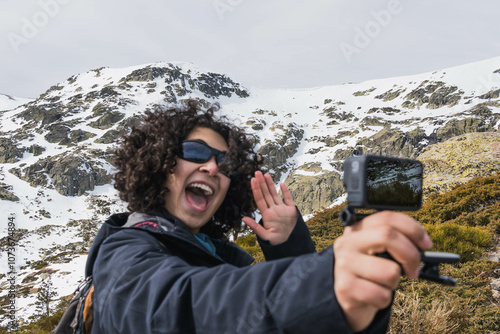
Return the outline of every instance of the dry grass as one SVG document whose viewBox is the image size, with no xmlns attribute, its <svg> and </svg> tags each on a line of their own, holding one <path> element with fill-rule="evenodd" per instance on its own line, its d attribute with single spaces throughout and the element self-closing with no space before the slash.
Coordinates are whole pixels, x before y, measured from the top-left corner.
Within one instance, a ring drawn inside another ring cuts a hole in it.
<svg viewBox="0 0 500 334">
<path fill-rule="evenodd" d="M 457 305 L 450 300 L 434 300 L 430 305 L 423 303 L 415 292 L 405 294 L 397 290 L 394 302 L 390 326 L 388 333 L 392 334 L 401 333 L 407 334 L 422 333 L 445 333 L 449 334 L 460 333 L 467 324 L 469 316 L 473 313 L 471 309 L 458 309 Z"/>
</svg>

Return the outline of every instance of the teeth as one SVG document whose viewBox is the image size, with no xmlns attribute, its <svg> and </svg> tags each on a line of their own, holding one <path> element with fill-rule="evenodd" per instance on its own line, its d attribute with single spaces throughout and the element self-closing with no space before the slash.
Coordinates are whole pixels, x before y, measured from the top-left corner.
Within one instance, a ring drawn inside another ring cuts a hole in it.
<svg viewBox="0 0 500 334">
<path fill-rule="evenodd" d="M 206 196 L 209 196 L 213 194 L 213 190 L 209 187 L 207 185 L 198 183 L 195 183 L 190 185 L 191 188 L 197 188 L 202 190 Z"/>
</svg>

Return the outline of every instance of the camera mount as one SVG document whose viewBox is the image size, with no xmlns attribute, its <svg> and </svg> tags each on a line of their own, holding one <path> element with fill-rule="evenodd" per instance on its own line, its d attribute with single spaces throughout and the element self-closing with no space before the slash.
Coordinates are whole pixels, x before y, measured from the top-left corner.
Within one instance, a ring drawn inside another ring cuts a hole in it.
<svg viewBox="0 0 500 334">
<path fill-rule="evenodd" d="M 424 264 L 420 271 L 419 278 L 450 286 L 455 286 L 458 282 L 451 277 L 439 274 L 439 263 L 457 263 L 460 259 L 460 255 L 452 253 L 426 251 L 421 253 L 421 259 Z M 356 213 L 354 208 L 347 206 L 341 211 L 340 218 L 344 227 L 352 225 L 360 221 L 371 214 L 362 214 Z M 395 261 L 389 253 L 385 252 L 377 255 L 378 256 Z"/>
</svg>

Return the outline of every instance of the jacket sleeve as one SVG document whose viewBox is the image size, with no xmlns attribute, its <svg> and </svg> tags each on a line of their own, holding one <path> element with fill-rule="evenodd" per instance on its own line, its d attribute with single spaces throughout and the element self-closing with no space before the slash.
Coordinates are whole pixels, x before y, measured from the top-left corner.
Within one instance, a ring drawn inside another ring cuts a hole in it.
<svg viewBox="0 0 500 334">
<path fill-rule="evenodd" d="M 315 252 L 316 250 L 309 231 L 303 219 L 302 215 L 298 211 L 298 216 L 296 224 L 289 238 L 283 243 L 276 245 L 272 245 L 267 241 L 257 237 L 260 246 L 267 261 L 270 260 L 278 259 L 290 256 L 297 256 Z"/>
<path fill-rule="evenodd" d="M 252 266 L 240 268 L 227 264 L 210 267 L 192 266 L 178 257 L 173 255 L 152 236 L 146 232 L 134 230 L 123 230 L 109 237 L 101 246 L 94 268 L 95 299 L 95 315 L 93 333 L 334 333 L 350 333 L 334 294 L 333 283 L 333 251 L 331 247 L 321 253 L 313 253 L 256 264 Z"/>
<path fill-rule="evenodd" d="M 316 251 L 308 228 L 303 219 L 302 215 L 298 211 L 298 219 L 295 227 L 287 241 L 277 245 L 271 245 L 268 241 L 261 239 L 257 236 L 257 239 L 266 259 L 269 260 L 284 258 L 290 256 L 298 256 L 304 254 L 312 253 Z M 367 329 L 357 334 L 386 333 L 390 319 L 391 305 L 385 309 L 378 312 L 375 318 Z M 342 313 L 342 311 L 335 298 L 335 303 L 338 309 L 338 312 Z M 340 331 L 339 333 L 351 333 L 346 327 L 345 332 Z"/>
</svg>

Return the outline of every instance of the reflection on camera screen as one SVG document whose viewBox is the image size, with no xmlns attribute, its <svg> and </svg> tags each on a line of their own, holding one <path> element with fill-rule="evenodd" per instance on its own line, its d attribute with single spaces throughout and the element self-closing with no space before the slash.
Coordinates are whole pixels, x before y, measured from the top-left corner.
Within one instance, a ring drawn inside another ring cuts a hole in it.
<svg viewBox="0 0 500 334">
<path fill-rule="evenodd" d="M 367 202 L 371 205 L 382 205 L 414 207 L 419 207 L 422 196 L 422 165 L 418 161 L 392 160 L 381 158 L 372 158 L 368 161 L 367 168 Z"/>
</svg>

